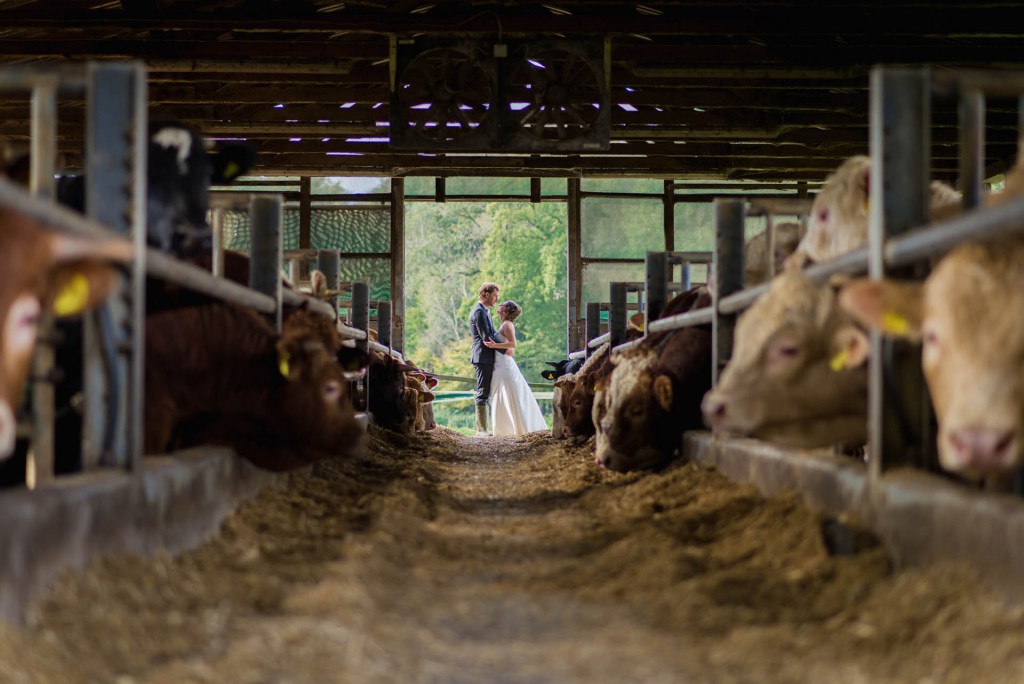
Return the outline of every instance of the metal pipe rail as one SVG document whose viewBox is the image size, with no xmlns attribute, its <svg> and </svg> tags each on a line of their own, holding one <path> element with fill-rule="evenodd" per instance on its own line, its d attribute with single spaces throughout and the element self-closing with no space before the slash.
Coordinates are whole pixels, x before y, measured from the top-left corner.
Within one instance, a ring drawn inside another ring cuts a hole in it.
<svg viewBox="0 0 1024 684">
<path fill-rule="evenodd" d="M 218 277 L 192 264 L 182 262 L 167 254 L 153 248 L 146 248 L 146 272 L 150 274 L 231 303 L 252 308 L 262 313 L 273 313 L 275 308 L 273 298 L 231 281 Z M 126 238 L 111 229 L 72 210 L 52 202 L 35 199 L 18 185 L 0 177 L 0 202 L 50 227 L 102 239 L 130 243 Z M 332 318 L 336 317 L 333 309 L 329 304 L 287 289 L 283 294 L 283 300 L 287 305 L 297 306 L 307 303 L 311 311 Z M 339 324 L 339 332 L 344 337 L 352 339 L 366 339 L 367 332 Z"/>
<path fill-rule="evenodd" d="M 928 224 L 901 236 L 888 239 L 883 249 L 884 265 L 891 267 L 905 266 L 926 259 L 939 257 L 963 242 L 995 239 L 1024 231 L 1024 197 L 996 207 L 970 210 L 960 216 L 935 224 Z M 811 266 L 803 272 L 812 281 L 822 283 L 837 275 L 860 276 L 868 272 L 868 247 L 863 247 L 845 254 L 832 261 Z M 728 314 L 744 310 L 769 289 L 768 283 L 739 291 L 719 301 L 719 311 Z"/>
<path fill-rule="evenodd" d="M 0 73 L 0 91 L 13 90 L 30 90 L 39 85 L 53 84 L 60 95 L 82 96 L 86 93 L 87 81 L 87 70 L 84 64 L 55 66 L 49 65 L 44 67 L 22 66 L 5 66 Z"/>
<path fill-rule="evenodd" d="M 714 316 L 714 312 L 710 306 L 670 316 L 652 321 L 648 327 L 648 331 L 652 333 L 672 331 L 686 327 L 690 327 L 710 324 Z"/>
</svg>

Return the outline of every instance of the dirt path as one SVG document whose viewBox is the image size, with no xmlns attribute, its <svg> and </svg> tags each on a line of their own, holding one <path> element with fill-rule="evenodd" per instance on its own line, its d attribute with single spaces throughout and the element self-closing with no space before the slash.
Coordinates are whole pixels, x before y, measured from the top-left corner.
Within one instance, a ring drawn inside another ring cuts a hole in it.
<svg viewBox="0 0 1024 684">
<path fill-rule="evenodd" d="M 790 498 L 764 500 L 750 487 L 735 485 L 711 470 L 681 464 L 661 474 L 617 475 L 593 468 L 588 447 L 572 449 L 546 436 L 474 440 L 442 429 L 423 439 L 374 434 L 370 454 L 360 463 L 325 463 L 245 505 L 225 523 L 223 532 L 200 549 L 176 558 L 114 557 L 60 581 L 37 608 L 30 629 L 0 628 L 0 683 L 232 684 L 415 683 L 548 684 L 722 682 L 928 682 L 1024 682 L 1024 611 L 981 591 L 969 569 L 953 566 L 891 573 L 881 548 L 869 548 L 854 556 L 830 557 L 821 540 L 819 517 Z"/>
</svg>

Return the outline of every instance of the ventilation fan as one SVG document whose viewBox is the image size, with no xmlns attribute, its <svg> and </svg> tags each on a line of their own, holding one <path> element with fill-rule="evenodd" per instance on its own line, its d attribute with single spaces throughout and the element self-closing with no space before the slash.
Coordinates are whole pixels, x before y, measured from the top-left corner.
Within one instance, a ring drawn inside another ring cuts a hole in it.
<svg viewBox="0 0 1024 684">
<path fill-rule="evenodd" d="M 505 143 L 505 148 L 536 150 L 604 150 L 609 148 L 610 128 L 610 97 L 606 74 L 604 48 L 599 42 L 560 41 L 545 43 L 526 43 L 514 52 L 507 73 L 507 116 L 510 123 Z"/>
<path fill-rule="evenodd" d="M 392 61 L 396 68 L 390 100 L 391 109 L 390 116 L 391 142 L 393 147 L 420 149 L 489 149 L 495 147 L 498 110 L 494 101 L 497 93 L 496 68 L 492 59 L 480 44 L 470 42 L 465 44 L 399 46 Z"/>
</svg>

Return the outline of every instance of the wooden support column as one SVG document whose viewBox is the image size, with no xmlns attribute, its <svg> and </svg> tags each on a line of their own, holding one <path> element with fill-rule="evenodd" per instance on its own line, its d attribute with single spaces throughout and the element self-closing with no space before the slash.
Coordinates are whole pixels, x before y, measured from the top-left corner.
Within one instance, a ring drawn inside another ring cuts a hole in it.
<svg viewBox="0 0 1024 684">
<path fill-rule="evenodd" d="M 664 251 L 675 251 L 675 213 L 674 209 L 675 203 L 674 182 L 671 180 L 665 180 L 663 194 L 663 219 L 664 241 Z"/>
<path fill-rule="evenodd" d="M 581 347 L 582 330 L 581 310 L 582 302 L 582 262 L 581 239 L 581 209 L 580 178 L 568 178 L 567 183 L 567 325 L 568 330 L 567 339 L 568 353 Z"/>
<path fill-rule="evenodd" d="M 391 178 L 391 228 L 390 243 L 391 265 L 391 313 L 392 319 L 391 342 L 394 349 L 404 352 L 405 288 L 405 239 L 404 178 Z"/>
</svg>

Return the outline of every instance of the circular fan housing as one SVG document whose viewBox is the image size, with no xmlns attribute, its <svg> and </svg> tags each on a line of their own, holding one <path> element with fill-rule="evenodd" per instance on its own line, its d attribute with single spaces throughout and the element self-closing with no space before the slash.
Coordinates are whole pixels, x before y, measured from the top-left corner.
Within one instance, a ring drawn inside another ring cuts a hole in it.
<svg viewBox="0 0 1024 684">
<path fill-rule="evenodd" d="M 521 130 L 542 141 L 563 142 L 589 135 L 603 112 L 605 98 L 602 86 L 602 76 L 598 65 L 573 52 L 554 48 L 526 55 L 513 67 L 510 78 L 509 113 Z"/>
<path fill-rule="evenodd" d="M 491 80 L 487 71 L 470 52 L 449 48 L 438 48 L 425 51 L 415 56 L 402 72 L 397 88 L 397 97 L 400 119 L 414 137 L 443 146 L 447 144 L 457 144 L 481 129 L 489 115 L 492 98 Z"/>
</svg>

